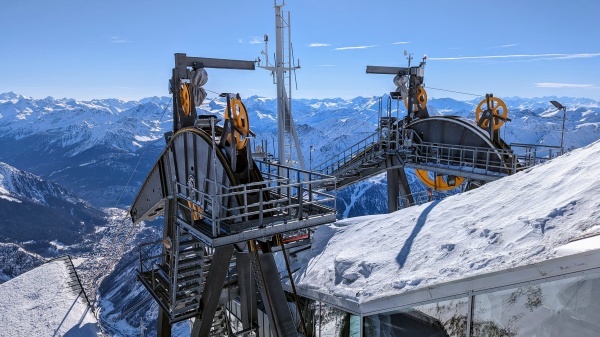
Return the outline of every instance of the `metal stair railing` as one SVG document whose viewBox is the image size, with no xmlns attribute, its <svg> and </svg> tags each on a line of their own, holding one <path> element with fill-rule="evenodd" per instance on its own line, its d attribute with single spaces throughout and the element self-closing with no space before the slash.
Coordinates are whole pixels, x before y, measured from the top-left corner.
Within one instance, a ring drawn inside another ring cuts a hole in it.
<svg viewBox="0 0 600 337">
<path fill-rule="evenodd" d="M 296 168 L 289 167 L 269 162 L 255 161 L 262 174 L 263 180 L 242 185 L 226 186 L 212 180 L 204 180 L 198 184 L 205 187 L 204 191 L 177 182 L 173 182 L 178 192 L 176 196 L 179 208 L 185 212 L 177 214 L 177 221 L 188 230 L 194 230 L 196 234 L 208 235 L 208 241 L 218 237 L 241 233 L 244 229 L 261 228 L 270 225 L 295 223 L 299 226 L 288 226 L 292 230 L 313 226 L 317 224 L 329 222 L 335 220 L 335 194 L 325 191 L 321 186 L 335 186 L 336 181 L 335 177 Z M 234 227 L 234 232 L 227 232 Z M 182 214 L 187 212 L 187 218 Z"/>
<path fill-rule="evenodd" d="M 415 144 L 422 142 L 417 133 L 411 129 L 401 129 L 393 128 L 387 132 L 377 131 L 346 149 L 330 160 L 315 166 L 315 170 L 329 175 L 338 176 L 343 173 L 354 164 L 358 164 L 369 161 L 376 162 L 384 160 L 386 156 L 399 152 L 403 153 L 410 152 Z"/>
<path fill-rule="evenodd" d="M 171 321 L 179 321 L 196 315 L 199 307 L 200 297 L 203 290 L 207 269 L 210 265 L 210 256 L 199 254 L 202 259 L 195 259 L 193 255 L 185 254 L 181 260 L 178 254 L 162 252 L 163 241 L 157 241 L 142 244 L 138 246 L 140 267 L 138 275 L 140 280 L 169 316 Z M 184 275 L 178 266 L 179 262 L 185 263 L 189 260 L 199 260 L 192 263 L 191 267 L 195 267 L 191 276 Z M 161 251 L 158 255 L 155 251 Z M 174 257 L 169 260 L 168 256 Z"/>
<path fill-rule="evenodd" d="M 345 165 L 352 161 L 354 158 L 358 158 L 362 154 L 366 154 L 368 149 L 376 150 L 378 144 L 380 144 L 381 140 L 379 132 L 375 132 L 344 150 L 332 159 L 313 167 L 315 171 L 330 175 L 335 175 L 335 172 Z"/>
</svg>

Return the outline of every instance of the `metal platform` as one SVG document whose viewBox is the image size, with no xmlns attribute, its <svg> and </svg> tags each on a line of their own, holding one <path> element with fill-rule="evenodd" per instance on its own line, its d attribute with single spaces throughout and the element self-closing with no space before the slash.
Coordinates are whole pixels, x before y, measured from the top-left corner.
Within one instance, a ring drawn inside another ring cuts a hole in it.
<svg viewBox="0 0 600 337">
<path fill-rule="evenodd" d="M 295 231 L 336 221 L 335 196 L 317 187 L 325 185 L 335 185 L 335 177 L 279 165 L 274 163 L 256 161 L 262 175 L 263 181 L 234 186 L 219 186 L 207 188 L 208 191 L 219 191 L 214 195 L 174 182 L 178 187 L 179 193 L 177 197 L 179 208 L 184 211 L 177 214 L 177 225 L 185 229 L 194 237 L 210 247 L 217 247 L 271 236 L 280 233 Z M 206 181 L 207 184 L 214 184 L 214 181 Z M 187 212 L 197 214 L 190 217 Z"/>
<path fill-rule="evenodd" d="M 528 144 L 511 144 L 509 149 L 492 146 L 484 147 L 476 146 L 454 145 L 424 141 L 415 130 L 406 128 L 397 128 L 388 133 L 376 132 L 355 144 L 323 164 L 316 166 L 315 170 L 337 177 L 337 188 L 341 188 L 394 168 L 410 168 L 429 171 L 441 174 L 458 176 L 488 182 L 525 170 L 560 154 L 560 147 Z M 328 189 L 335 188 L 331 185 Z"/>
</svg>

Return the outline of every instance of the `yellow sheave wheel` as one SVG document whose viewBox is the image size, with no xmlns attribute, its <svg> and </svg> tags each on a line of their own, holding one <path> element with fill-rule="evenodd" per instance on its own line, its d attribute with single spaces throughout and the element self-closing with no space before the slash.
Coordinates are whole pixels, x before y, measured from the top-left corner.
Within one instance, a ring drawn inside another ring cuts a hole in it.
<svg viewBox="0 0 600 337">
<path fill-rule="evenodd" d="M 413 111 L 418 111 L 426 107 L 427 99 L 427 94 L 424 88 L 419 86 L 416 97 L 417 101 L 414 105 L 413 107 Z M 408 108 L 408 98 L 404 97 L 404 103 L 407 110 Z"/>
<path fill-rule="evenodd" d="M 489 98 L 490 102 L 490 106 L 492 114 L 493 128 L 495 130 L 499 129 L 505 122 L 505 120 L 508 116 L 508 110 L 506 105 L 501 99 L 494 97 Z M 476 120 L 478 123 L 483 114 L 487 109 L 487 99 L 483 99 L 478 105 L 476 109 Z M 485 129 L 489 127 L 487 119 L 481 126 Z"/>
<path fill-rule="evenodd" d="M 246 137 L 249 135 L 250 129 L 248 116 L 247 111 L 243 103 L 238 99 L 231 99 L 230 104 L 232 114 L 232 118 L 233 124 L 235 128 L 234 135 L 235 137 L 236 149 L 241 150 L 246 146 L 248 141 Z M 227 109 L 224 114 L 225 120 L 230 119 Z M 228 135 L 227 141 L 231 143 L 231 135 Z"/>
<path fill-rule="evenodd" d="M 461 177 L 456 177 L 455 184 L 450 186 L 446 180 L 445 181 L 443 176 L 438 176 L 433 179 L 429 176 L 429 172 L 425 170 L 417 170 L 416 168 L 415 172 L 417 177 L 428 187 L 432 189 L 440 191 L 444 191 L 451 190 L 458 187 L 464 182 L 465 178 Z"/>
<path fill-rule="evenodd" d="M 182 83 L 182 86 L 180 91 L 181 103 L 182 109 L 185 115 L 189 117 L 191 114 L 191 101 L 189 84 L 187 83 Z"/>
</svg>

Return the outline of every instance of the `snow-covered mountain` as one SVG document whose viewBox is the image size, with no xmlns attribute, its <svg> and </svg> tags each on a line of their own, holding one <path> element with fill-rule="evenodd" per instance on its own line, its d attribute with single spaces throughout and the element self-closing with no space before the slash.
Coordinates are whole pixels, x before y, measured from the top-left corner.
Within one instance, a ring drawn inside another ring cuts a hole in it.
<svg viewBox="0 0 600 337">
<path fill-rule="evenodd" d="M 0 94 L 0 142 L 4 145 L 0 149 L 0 160 L 60 184 L 98 206 L 129 206 L 143 180 L 164 146 L 163 133 L 172 129 L 172 112 L 169 97 L 155 97 L 127 102 L 115 99 L 84 101 L 51 98 L 35 99 L 12 93 Z M 377 97 L 359 97 L 348 100 L 338 98 L 321 100 L 297 99 L 293 102 L 294 117 L 307 167 L 314 167 L 334 154 L 342 151 L 375 131 L 377 127 L 380 102 L 385 115 L 389 99 L 385 95 L 381 100 Z M 600 102 L 588 99 L 560 97 L 524 98 L 512 97 L 504 100 L 509 108 L 509 116 L 512 120 L 503 127 L 501 136 L 508 142 L 553 145 L 560 145 L 562 113 L 549 104 L 549 100 L 557 100 L 567 106 L 565 145 L 567 149 L 584 146 L 600 138 Z M 249 115 L 251 129 L 257 134 L 256 142 L 266 142 L 268 151 L 273 151 L 276 137 L 276 103 L 274 99 L 252 96 L 244 99 Z M 474 119 L 474 111 L 480 99 L 461 101 L 445 98 L 428 100 L 430 114 L 456 115 Z M 225 108 L 224 98 L 208 98 L 202 106 L 200 113 L 222 115 Z M 392 113 L 396 114 L 396 104 L 392 103 Z M 404 109 L 400 103 L 400 118 Z M 311 145 L 314 151 L 308 155 Z"/>
<path fill-rule="evenodd" d="M 86 237 L 95 232 L 95 228 L 107 225 L 104 212 L 55 183 L 46 181 L 39 177 L 27 172 L 19 170 L 5 163 L 0 163 L 0 216 L 0 242 L 6 242 L 17 243 L 29 250 L 47 256 L 53 256 L 66 246 L 75 249 L 86 241 Z"/>
</svg>

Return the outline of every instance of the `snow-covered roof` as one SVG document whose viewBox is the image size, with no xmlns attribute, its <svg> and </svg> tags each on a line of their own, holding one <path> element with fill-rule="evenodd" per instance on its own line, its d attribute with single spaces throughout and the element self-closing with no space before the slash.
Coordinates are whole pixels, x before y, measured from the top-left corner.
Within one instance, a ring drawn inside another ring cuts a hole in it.
<svg viewBox="0 0 600 337">
<path fill-rule="evenodd" d="M 565 249 L 567 243 L 573 238 L 600 233 L 600 184 L 597 177 L 600 170 L 600 141 L 523 172 L 487 184 L 477 189 L 434 202 L 408 208 L 389 214 L 352 218 L 339 221 L 335 224 L 320 227 L 315 234 L 312 247 L 295 275 L 296 286 L 302 291 L 331 296 L 360 306 L 392 297 L 499 271 L 513 269 L 591 249 L 600 249 L 600 240 L 573 248 Z"/>
<path fill-rule="evenodd" d="M 94 336 L 99 333 L 98 322 L 90 310 L 84 295 L 73 274 L 73 268 L 68 258 L 60 258 L 44 264 L 0 285 L 0 336 Z"/>
</svg>

